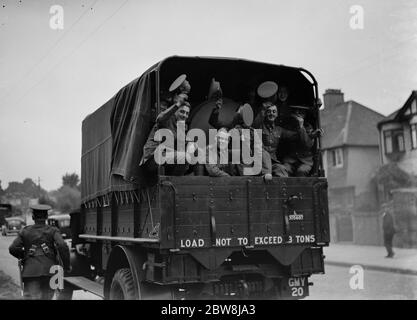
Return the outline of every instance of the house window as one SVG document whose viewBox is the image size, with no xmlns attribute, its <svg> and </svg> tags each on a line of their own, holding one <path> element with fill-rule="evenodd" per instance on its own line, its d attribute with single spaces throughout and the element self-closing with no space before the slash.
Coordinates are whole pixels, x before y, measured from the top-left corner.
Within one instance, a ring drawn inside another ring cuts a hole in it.
<svg viewBox="0 0 417 320">
<path fill-rule="evenodd" d="M 412 114 L 416 114 L 417 112 L 417 101 L 415 100 L 413 100 L 411 107 L 411 112 Z"/>
<path fill-rule="evenodd" d="M 334 167 L 343 167 L 343 150 L 342 148 L 338 148 L 333 150 L 332 151 L 332 163 Z"/>
<path fill-rule="evenodd" d="M 417 124 L 413 124 L 410 126 L 411 140 L 411 145 L 412 149 L 417 149 Z"/>
<path fill-rule="evenodd" d="M 384 131 L 384 137 L 385 153 L 388 154 L 398 152 L 403 152 L 405 151 L 403 130 L 401 129 L 397 129 L 395 130 L 388 130 Z"/>
</svg>

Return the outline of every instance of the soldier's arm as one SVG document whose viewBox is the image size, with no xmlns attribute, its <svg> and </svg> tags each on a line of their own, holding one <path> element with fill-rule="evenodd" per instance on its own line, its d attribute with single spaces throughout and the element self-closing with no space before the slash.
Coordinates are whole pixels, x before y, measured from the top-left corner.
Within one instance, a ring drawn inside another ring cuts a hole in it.
<svg viewBox="0 0 417 320">
<path fill-rule="evenodd" d="M 256 129 L 260 129 L 262 126 L 262 124 L 264 116 L 263 112 L 262 111 L 258 113 L 253 122 L 252 127 Z"/>
<path fill-rule="evenodd" d="M 281 127 L 281 137 L 284 139 L 288 140 L 292 140 L 294 141 L 298 139 L 299 137 L 299 132 L 297 131 L 288 130 Z"/>
<path fill-rule="evenodd" d="M 206 158 L 207 160 L 205 166 L 209 176 L 214 177 L 230 176 L 228 173 L 222 170 L 218 167 L 217 162 L 218 161 L 217 157 L 212 157 L 212 155 L 210 153 L 210 147 L 207 147 L 206 150 Z"/>
<path fill-rule="evenodd" d="M 301 127 L 300 127 L 298 131 L 299 133 L 299 137 L 300 141 L 305 148 L 310 149 L 313 147 L 314 141 L 310 136 L 305 127 L 303 126 Z"/>
<path fill-rule="evenodd" d="M 161 112 L 158 116 L 156 120 L 156 121 L 158 124 L 162 124 L 166 122 L 178 109 L 179 108 L 178 104 L 175 104 L 173 105 L 164 111 Z"/>
<path fill-rule="evenodd" d="M 230 176 L 228 173 L 222 170 L 215 164 L 205 164 L 206 168 L 209 175 L 209 176 L 213 177 L 217 177 Z"/>
<path fill-rule="evenodd" d="M 209 124 L 216 129 L 225 128 L 229 129 L 232 128 L 232 121 L 230 122 L 221 121 L 219 118 L 219 108 L 214 108 L 209 118 Z"/>
<path fill-rule="evenodd" d="M 282 128 L 282 137 L 289 140 L 293 141 L 297 141 L 301 142 L 302 146 L 306 147 L 307 148 L 312 148 L 312 147 L 314 143 L 313 139 L 311 139 L 304 126 L 297 127 L 297 131 L 293 131 Z"/>
<path fill-rule="evenodd" d="M 9 253 L 18 259 L 23 259 L 24 257 L 24 245 L 22 236 L 20 231 L 15 240 L 13 242 L 9 247 Z"/>
<path fill-rule="evenodd" d="M 58 229 L 54 232 L 54 241 L 59 252 L 60 256 L 62 260 L 64 269 L 68 270 L 70 267 L 70 254 L 69 249 L 65 241 L 60 233 Z"/>
<path fill-rule="evenodd" d="M 172 106 L 165 110 L 160 113 L 157 118 L 156 121 L 158 124 L 162 124 L 168 120 L 178 109 L 179 107 L 185 103 L 188 105 L 189 105 L 186 101 L 188 98 L 189 97 L 185 94 L 179 94 L 177 100 Z"/>
</svg>

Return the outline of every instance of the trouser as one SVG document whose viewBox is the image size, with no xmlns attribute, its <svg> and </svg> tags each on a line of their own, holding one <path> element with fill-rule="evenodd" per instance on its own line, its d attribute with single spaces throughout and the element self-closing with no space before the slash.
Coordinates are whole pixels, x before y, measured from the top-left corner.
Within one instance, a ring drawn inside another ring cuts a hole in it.
<svg viewBox="0 0 417 320">
<path fill-rule="evenodd" d="M 40 277 L 33 277 L 23 278 L 24 288 L 24 299 L 29 300 L 51 300 L 54 294 L 54 290 L 51 289 L 50 284 L 50 276 L 42 276 Z"/>
<path fill-rule="evenodd" d="M 243 163 L 242 159 L 240 164 L 236 164 L 237 172 L 238 170 L 238 175 L 242 176 L 246 174 L 244 174 L 244 170 L 246 167 L 247 171 L 247 175 L 251 175 L 256 176 L 261 174 L 264 175 L 268 173 L 272 173 L 274 169 L 278 172 L 279 170 L 272 165 L 274 164 L 271 164 L 271 158 L 269 154 L 266 150 L 262 149 L 262 155 L 260 172 L 258 167 L 253 163 L 249 165 L 243 164 Z M 232 157 L 232 152 L 231 155 Z"/>
<path fill-rule="evenodd" d="M 312 168 L 312 166 L 307 164 L 301 163 L 303 162 L 295 161 L 297 162 L 288 163 L 284 163 L 284 166 L 289 175 L 299 177 L 303 177 L 308 176 Z"/>
<path fill-rule="evenodd" d="M 387 251 L 388 256 L 392 257 L 394 254 L 392 247 L 393 247 L 393 241 L 394 233 L 385 233 L 384 236 L 384 245 Z"/>
<path fill-rule="evenodd" d="M 284 177 L 288 177 L 288 173 L 286 167 L 281 163 L 277 160 L 271 157 L 271 156 L 267 151 L 263 150 L 262 155 L 262 172 L 264 175 L 267 174 L 272 174 L 273 176 Z"/>
</svg>

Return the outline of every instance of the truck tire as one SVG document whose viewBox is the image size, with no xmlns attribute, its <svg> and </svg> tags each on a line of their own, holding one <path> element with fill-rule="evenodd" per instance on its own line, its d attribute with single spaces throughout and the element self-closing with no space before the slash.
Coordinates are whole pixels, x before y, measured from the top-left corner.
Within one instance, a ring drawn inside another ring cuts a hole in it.
<svg viewBox="0 0 417 320">
<path fill-rule="evenodd" d="M 59 300 L 72 300 L 73 294 L 73 288 L 68 286 L 69 285 L 65 285 L 64 289 L 60 291 L 59 290 L 56 296 L 56 299 Z"/>
<path fill-rule="evenodd" d="M 134 300 L 138 299 L 138 295 L 131 271 L 129 268 L 124 268 L 117 270 L 113 277 L 110 289 L 110 300 Z"/>
</svg>

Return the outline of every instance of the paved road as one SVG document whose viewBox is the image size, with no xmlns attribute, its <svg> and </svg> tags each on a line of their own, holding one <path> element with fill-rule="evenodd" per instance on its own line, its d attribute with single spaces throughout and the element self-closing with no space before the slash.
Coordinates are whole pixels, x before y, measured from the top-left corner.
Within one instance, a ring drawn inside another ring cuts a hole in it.
<svg viewBox="0 0 417 320">
<path fill-rule="evenodd" d="M 314 284 L 310 289 L 310 295 L 309 299 L 326 300 L 331 300 L 335 299 L 348 300 L 356 299 L 361 300 L 383 300 L 388 299 L 390 300 L 417 299 L 417 276 L 413 275 L 407 275 L 395 273 L 378 271 L 364 270 L 363 275 L 363 289 L 359 288 L 355 290 L 350 287 L 351 278 L 355 276 L 354 280 L 357 280 L 358 273 L 351 274 L 349 268 L 336 266 L 326 266 L 325 270 L 327 274 L 321 275 L 315 275 L 310 279 Z M 361 284 L 357 281 L 352 281 L 354 285 Z"/>
<path fill-rule="evenodd" d="M 310 279 L 314 284 L 310 289 L 310 297 L 307 299 L 318 299 L 322 300 L 337 299 L 411 299 L 417 299 L 417 276 L 414 276 L 377 271 L 370 271 L 364 270 L 363 277 L 363 289 L 359 289 L 355 290 L 351 289 L 349 284 L 353 274 L 349 273 L 349 268 L 334 266 L 326 266 L 326 275 L 315 275 Z M 13 278 L 18 285 L 19 279 L 16 260 L 8 254 L 8 247 L 15 237 L 10 236 L 8 237 L 0 237 L 0 269 Z M 100 299 L 96 296 L 82 291 L 76 291 L 73 298 L 77 300 L 88 299 Z"/>
</svg>

